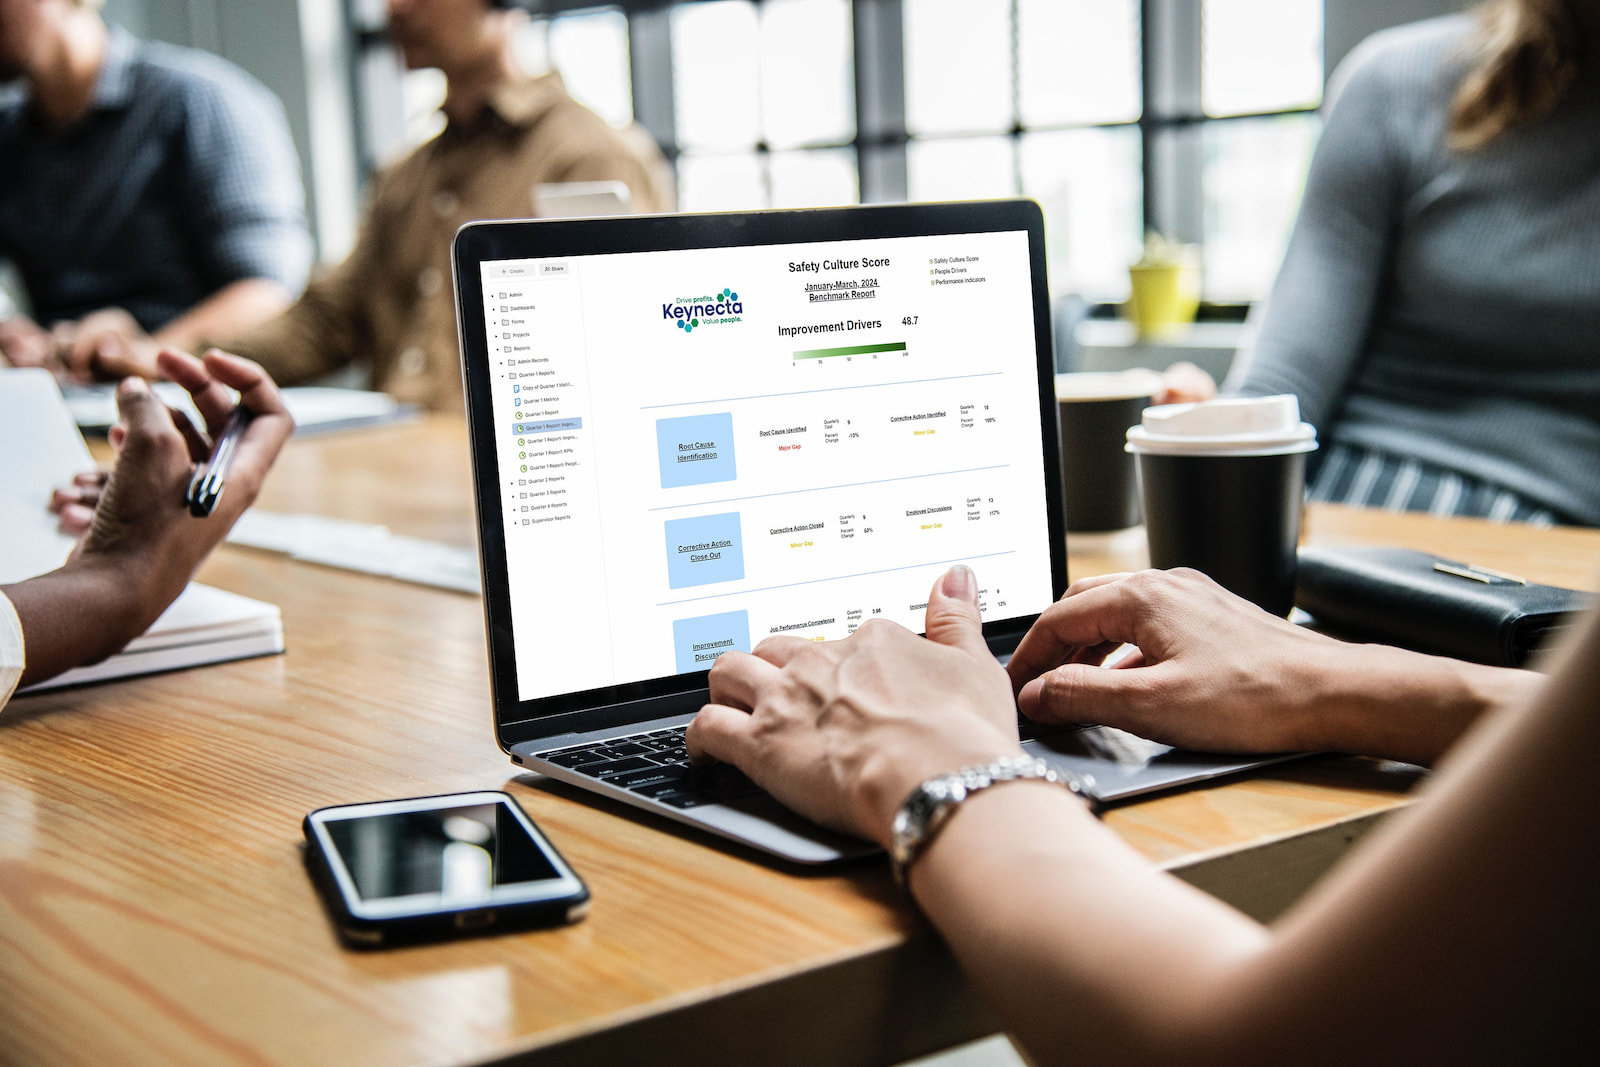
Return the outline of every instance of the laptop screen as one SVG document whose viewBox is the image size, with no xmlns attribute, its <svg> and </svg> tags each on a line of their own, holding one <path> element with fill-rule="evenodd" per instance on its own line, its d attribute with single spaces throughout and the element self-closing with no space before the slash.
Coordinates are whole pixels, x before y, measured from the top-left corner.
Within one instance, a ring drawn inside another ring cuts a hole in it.
<svg viewBox="0 0 1600 1067">
<path fill-rule="evenodd" d="M 478 492 L 498 497 L 497 537 L 485 537 L 487 570 L 502 559 L 510 664 L 496 663 L 497 681 L 516 687 L 496 700 L 535 716 L 642 690 L 636 683 L 692 675 L 697 687 L 716 658 L 780 634 L 821 641 L 843 638 L 870 619 L 887 619 L 920 632 L 930 586 L 952 563 L 966 562 L 977 574 L 985 622 L 1032 619 L 1056 597 L 1046 451 L 1036 310 L 1029 231 L 1011 230 L 491 258 L 458 267 L 476 271 L 473 333 L 482 330 L 482 378 L 472 394 L 475 448 L 492 447 L 495 482 L 478 454 Z"/>
</svg>

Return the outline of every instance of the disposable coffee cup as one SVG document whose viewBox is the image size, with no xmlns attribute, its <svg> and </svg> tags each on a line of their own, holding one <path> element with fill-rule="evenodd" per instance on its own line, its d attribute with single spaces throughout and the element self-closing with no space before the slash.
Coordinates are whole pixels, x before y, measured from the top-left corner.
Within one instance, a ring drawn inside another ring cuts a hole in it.
<svg viewBox="0 0 1600 1067">
<path fill-rule="evenodd" d="M 1300 419 L 1297 399 L 1292 394 L 1259 398 L 1224 398 L 1198 403 L 1147 407 L 1139 424 L 1128 431 L 1126 450 L 1137 457 L 1151 565 L 1157 568 L 1191 567 L 1207 574 L 1224 587 L 1281 617 L 1293 609 L 1297 547 L 1303 503 L 1305 455 L 1317 448 L 1315 429 Z"/>
<path fill-rule="evenodd" d="M 1122 372 L 1083 372 L 1056 375 L 1055 385 L 1059 411 L 1063 497 L 1067 531 L 1077 533 L 1109 533 L 1135 527 L 1143 520 L 1135 459 L 1124 447 L 1129 428 L 1139 423 L 1141 415 L 1162 387 L 1161 375 L 1151 370 L 1131 370 Z"/>
</svg>

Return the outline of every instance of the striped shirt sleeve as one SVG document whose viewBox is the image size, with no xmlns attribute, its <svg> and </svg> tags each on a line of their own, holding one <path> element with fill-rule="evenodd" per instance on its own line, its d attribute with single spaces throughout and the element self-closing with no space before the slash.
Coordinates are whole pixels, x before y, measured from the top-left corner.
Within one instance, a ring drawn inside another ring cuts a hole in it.
<svg viewBox="0 0 1600 1067">
<path fill-rule="evenodd" d="M 0 592 L 0 711 L 4 708 L 20 679 L 24 664 L 24 640 L 19 617 L 10 601 L 4 594 Z"/>
</svg>

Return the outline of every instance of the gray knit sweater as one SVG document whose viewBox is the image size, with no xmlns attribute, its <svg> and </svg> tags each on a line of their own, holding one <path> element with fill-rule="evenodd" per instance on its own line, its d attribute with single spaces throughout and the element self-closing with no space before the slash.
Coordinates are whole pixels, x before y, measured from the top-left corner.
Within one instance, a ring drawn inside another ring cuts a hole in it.
<svg viewBox="0 0 1600 1067">
<path fill-rule="evenodd" d="M 1472 152 L 1453 151 L 1445 143 L 1450 104 L 1466 68 L 1465 51 L 1474 23 L 1455 15 L 1379 33 L 1353 52 L 1334 77 L 1324 129 L 1312 164 L 1300 215 L 1251 353 L 1232 379 L 1244 394 L 1294 393 L 1323 439 L 1418 459 L 1508 488 L 1572 521 L 1600 526 L 1600 73 L 1591 64 L 1556 112 Z"/>
</svg>

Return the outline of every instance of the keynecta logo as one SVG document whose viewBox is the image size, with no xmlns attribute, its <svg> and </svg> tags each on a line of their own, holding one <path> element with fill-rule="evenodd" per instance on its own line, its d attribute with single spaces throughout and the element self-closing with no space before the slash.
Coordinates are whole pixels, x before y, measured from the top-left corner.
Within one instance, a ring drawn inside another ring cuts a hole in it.
<svg viewBox="0 0 1600 1067">
<path fill-rule="evenodd" d="M 727 287 L 719 292 L 706 296 L 679 299 L 661 304 L 663 319 L 674 322 L 677 328 L 687 333 L 704 325 L 729 324 L 742 321 L 743 306 L 738 293 Z"/>
</svg>

